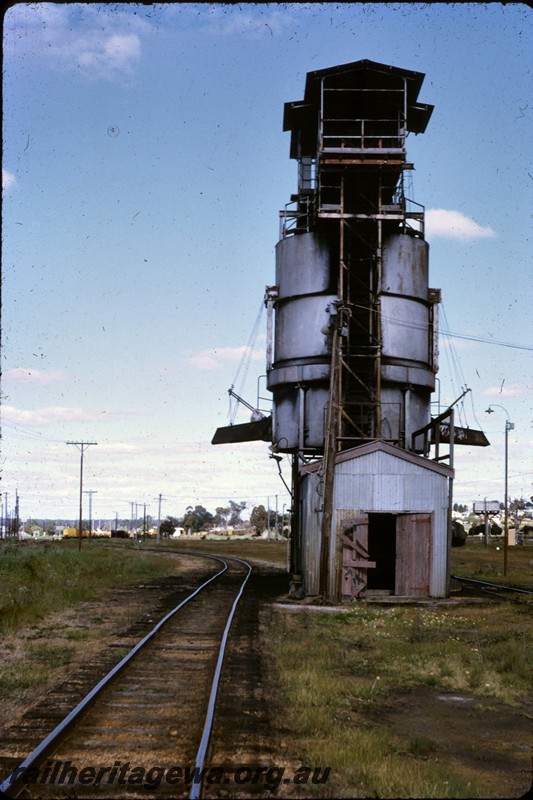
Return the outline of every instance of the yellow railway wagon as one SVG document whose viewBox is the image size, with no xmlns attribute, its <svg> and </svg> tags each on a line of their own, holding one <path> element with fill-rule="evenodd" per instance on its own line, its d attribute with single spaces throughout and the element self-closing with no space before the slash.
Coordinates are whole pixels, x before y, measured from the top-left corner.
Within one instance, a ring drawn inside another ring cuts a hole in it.
<svg viewBox="0 0 533 800">
<path fill-rule="evenodd" d="M 78 528 L 69 527 L 64 529 L 63 534 L 63 538 L 73 538 L 78 537 L 79 532 Z M 89 538 L 89 530 L 82 530 L 82 538 Z"/>
</svg>

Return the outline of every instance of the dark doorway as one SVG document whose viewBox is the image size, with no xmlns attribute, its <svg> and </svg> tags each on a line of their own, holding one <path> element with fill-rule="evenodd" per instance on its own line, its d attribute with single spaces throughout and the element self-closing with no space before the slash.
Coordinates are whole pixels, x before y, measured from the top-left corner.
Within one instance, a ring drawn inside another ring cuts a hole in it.
<svg viewBox="0 0 533 800">
<path fill-rule="evenodd" d="M 376 567 L 368 569 L 367 590 L 387 590 L 394 594 L 395 590 L 396 555 L 396 515 L 383 513 L 371 513 L 367 516 L 369 520 L 368 533 L 368 542 L 369 560 L 376 562 Z"/>
</svg>

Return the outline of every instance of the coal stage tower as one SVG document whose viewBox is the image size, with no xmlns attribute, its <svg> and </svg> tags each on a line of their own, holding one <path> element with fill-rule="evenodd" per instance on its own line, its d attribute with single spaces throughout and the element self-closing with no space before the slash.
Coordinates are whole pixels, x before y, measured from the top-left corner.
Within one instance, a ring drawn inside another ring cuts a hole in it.
<svg viewBox="0 0 533 800">
<path fill-rule="evenodd" d="M 368 61 L 360 62 L 308 74 L 304 100 L 285 104 L 284 129 L 291 132 L 290 156 L 298 163 L 298 189 L 280 215 L 280 239 L 276 248 L 276 285 L 267 289 L 267 306 L 275 312 L 273 359 L 268 365 L 268 386 L 273 394 L 273 442 L 278 451 L 323 455 L 328 426 L 335 416 L 335 447 L 341 450 L 377 438 L 409 450 L 419 450 L 411 435 L 430 420 L 430 399 L 437 369 L 436 324 L 439 292 L 428 288 L 428 246 L 424 238 L 424 209 L 407 196 L 408 175 L 414 166 L 406 160 L 407 134 L 425 132 L 433 107 L 417 102 L 423 75 Z M 334 399 L 338 408 L 328 410 L 333 371 L 335 375 Z"/>
<path fill-rule="evenodd" d="M 292 454 L 293 511 L 291 566 L 294 594 L 352 598 L 373 592 L 405 596 L 446 596 L 448 586 L 452 466 L 430 458 L 431 399 L 437 371 L 439 290 L 428 286 L 428 244 L 424 235 L 424 208 L 413 199 L 410 189 L 413 164 L 407 159 L 407 135 L 425 133 L 434 107 L 418 100 L 424 74 L 367 60 L 360 61 L 308 73 L 303 100 L 285 103 L 284 130 L 290 133 L 290 157 L 297 162 L 297 189 L 280 214 L 280 237 L 276 249 L 276 280 L 266 289 L 265 302 L 268 310 L 267 385 L 273 398 L 271 419 L 251 422 L 247 432 L 217 440 L 269 439 L 274 454 Z"/>
</svg>

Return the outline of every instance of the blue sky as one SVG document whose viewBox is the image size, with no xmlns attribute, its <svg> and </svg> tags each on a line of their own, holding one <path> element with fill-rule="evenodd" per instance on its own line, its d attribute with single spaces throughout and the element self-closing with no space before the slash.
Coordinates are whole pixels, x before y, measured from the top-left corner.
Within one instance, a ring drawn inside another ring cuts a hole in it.
<svg viewBox="0 0 533 800">
<path fill-rule="evenodd" d="M 22 517 L 75 517 L 78 508 L 79 452 L 66 441 L 98 441 L 86 451 L 84 489 L 93 490 L 94 517 L 130 516 L 130 502 L 147 503 L 149 513 L 156 514 L 158 493 L 164 495 L 163 514 L 182 514 L 188 504 L 202 503 L 211 510 L 231 499 L 257 503 L 289 502 L 266 443 L 211 447 L 214 428 L 228 423 L 228 389 L 232 383 L 254 404 L 258 377 L 265 372 L 265 314 L 253 339 L 266 285 L 274 282 L 274 249 L 278 236 L 278 213 L 296 189 L 296 164 L 289 159 L 289 134 L 282 132 L 283 103 L 303 98 L 306 72 L 366 58 L 426 73 L 419 100 L 436 105 L 426 133 L 408 140 L 408 156 L 414 163 L 413 198 L 426 207 L 431 286 L 443 289 L 443 328 L 461 336 L 441 335 L 439 376 L 443 408 L 467 387 L 471 389 L 460 407 L 460 423 L 485 429 L 491 448 L 457 448 L 455 500 L 503 499 L 503 433 L 507 413 L 516 426 L 509 439 L 511 496 L 532 495 L 531 325 L 531 68 L 531 11 L 523 4 L 131 4 L 19 3 L 4 18 L 3 305 L 2 492 L 20 492 Z M 487 416 L 489 402 L 504 407 Z M 244 409 L 235 421 L 249 419 Z"/>
</svg>

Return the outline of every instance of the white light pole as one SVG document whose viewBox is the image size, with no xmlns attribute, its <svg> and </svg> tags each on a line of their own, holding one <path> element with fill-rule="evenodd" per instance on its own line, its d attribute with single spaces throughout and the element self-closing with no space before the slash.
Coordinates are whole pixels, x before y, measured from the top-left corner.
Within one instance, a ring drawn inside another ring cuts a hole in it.
<svg viewBox="0 0 533 800">
<path fill-rule="evenodd" d="M 496 404 L 491 404 L 486 411 L 486 413 L 493 413 L 493 407 L 501 408 L 505 413 L 507 418 L 505 425 L 505 455 L 504 459 L 505 463 L 504 470 L 504 481 L 505 485 L 504 494 L 504 564 L 503 571 L 504 575 L 507 575 L 508 558 L 508 435 L 510 430 L 514 430 L 514 423 L 510 421 L 509 415 L 507 411 L 503 406 Z"/>
</svg>

